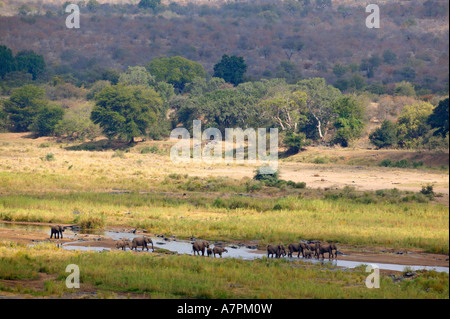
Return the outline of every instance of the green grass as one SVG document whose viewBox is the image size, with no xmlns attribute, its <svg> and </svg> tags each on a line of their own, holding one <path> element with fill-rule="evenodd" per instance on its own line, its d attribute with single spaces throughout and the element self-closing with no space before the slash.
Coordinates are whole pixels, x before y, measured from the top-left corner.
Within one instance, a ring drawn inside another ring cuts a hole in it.
<svg viewBox="0 0 450 319">
<path fill-rule="evenodd" d="M 0 198 L 0 219 L 12 221 L 27 221 L 61 223 L 75 223 L 85 227 L 93 228 L 108 225 L 126 225 L 145 229 L 152 233 L 171 235 L 187 238 L 192 236 L 214 240 L 234 241 L 239 240 L 259 240 L 262 245 L 275 242 L 289 243 L 304 239 L 327 241 L 334 241 L 345 245 L 378 246 L 397 248 L 419 248 L 429 252 L 448 253 L 449 249 L 448 208 L 441 205 L 431 205 L 427 203 L 382 201 L 372 203 L 363 199 L 368 197 L 364 195 L 358 200 L 353 199 L 344 193 L 343 197 L 328 199 L 305 199 L 291 196 L 277 199 L 234 196 L 224 197 L 208 197 L 197 195 L 183 197 L 175 195 L 126 193 L 122 194 L 98 193 L 50 193 L 43 195 L 12 195 Z M 392 196 L 392 191 L 379 191 L 379 198 Z M 81 214 L 73 215 L 78 210 Z"/>
<path fill-rule="evenodd" d="M 121 294 L 143 294 L 152 298 L 197 298 L 201 299 L 220 298 L 248 298 L 252 299 L 281 298 L 449 298 L 448 274 L 423 271 L 413 278 L 396 283 L 389 277 L 381 276 L 380 289 L 369 289 L 365 287 L 366 272 L 364 267 L 344 271 L 328 265 L 318 265 L 304 264 L 299 261 L 276 260 L 264 258 L 252 261 L 247 261 L 228 258 L 221 259 L 205 258 L 186 255 L 176 256 L 168 255 L 111 251 L 102 253 L 61 251 L 47 244 L 37 245 L 33 248 L 18 246 L 12 247 L 7 243 L 0 243 L 0 279 L 11 278 L 17 281 L 18 289 L 0 285 L 0 290 L 22 292 L 26 292 L 35 295 L 60 295 L 73 292 L 64 286 L 66 276 L 65 269 L 68 264 L 75 264 L 79 267 L 81 279 L 80 290 L 86 287 L 99 293 L 99 298 Z M 54 279 L 43 282 L 43 290 L 38 291 L 21 287 L 22 280 L 35 278 L 42 273 L 53 275 Z"/>
</svg>

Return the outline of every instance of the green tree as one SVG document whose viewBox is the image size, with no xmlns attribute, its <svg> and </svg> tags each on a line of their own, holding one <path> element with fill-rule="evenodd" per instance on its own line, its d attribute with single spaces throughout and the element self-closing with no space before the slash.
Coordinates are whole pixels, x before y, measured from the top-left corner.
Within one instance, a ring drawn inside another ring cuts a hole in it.
<svg viewBox="0 0 450 319">
<path fill-rule="evenodd" d="M 347 147 L 350 142 L 360 137 L 365 124 L 364 119 L 364 108 L 355 98 L 346 96 L 338 99 L 333 103 L 333 109 L 336 115 L 334 122 L 334 126 L 336 129 L 336 135 L 334 141 L 342 146 Z"/>
<path fill-rule="evenodd" d="M 63 119 L 64 114 L 64 110 L 61 105 L 56 104 L 50 105 L 50 104 L 42 107 L 37 113 L 32 123 L 29 127 L 29 130 L 33 132 L 38 136 L 50 136 L 55 133 L 55 129 L 58 123 Z"/>
<path fill-rule="evenodd" d="M 449 98 L 440 101 L 437 107 L 433 110 L 432 114 L 428 117 L 427 122 L 432 128 L 437 130 L 432 135 L 439 135 L 445 137 L 449 131 Z"/>
<path fill-rule="evenodd" d="M 278 78 L 282 78 L 286 79 L 286 82 L 291 84 L 295 83 L 299 80 L 300 80 L 302 76 L 296 65 L 293 62 L 289 61 L 281 61 L 279 65 L 278 65 L 276 69 L 277 71 L 276 75 Z"/>
<path fill-rule="evenodd" d="M 238 84 L 243 82 L 243 77 L 247 70 L 247 65 L 246 65 L 243 57 L 233 56 L 229 56 L 225 54 L 222 57 L 221 61 L 217 63 L 214 67 L 214 77 L 218 77 L 223 79 L 227 82 L 237 86 Z"/>
<path fill-rule="evenodd" d="M 125 139 L 133 144 L 135 137 L 142 136 L 147 136 L 154 127 L 158 125 L 157 120 L 162 110 L 162 101 L 160 97 L 153 89 L 140 86 L 126 86 L 122 84 L 107 87 L 95 95 L 96 104 L 91 113 L 91 119 L 95 124 L 99 124 L 106 136 L 110 139 L 117 137 L 120 139 Z"/>
<path fill-rule="evenodd" d="M 0 99 L 0 132 L 6 132 L 8 127 L 8 119 L 7 114 L 4 109 L 2 101 Z"/>
<path fill-rule="evenodd" d="M 415 104 L 411 105 L 404 106 L 398 119 L 398 133 L 399 145 L 402 147 L 413 147 L 417 142 L 418 138 L 425 135 L 430 129 L 429 125 L 427 123 L 427 119 L 432 113 L 434 108 L 432 104 L 425 102 L 420 102 Z"/>
<path fill-rule="evenodd" d="M 191 95 L 200 96 L 206 93 L 213 91 L 222 87 L 225 83 L 224 79 L 220 78 L 214 77 L 208 80 L 202 77 L 197 77 L 192 80 L 192 82 L 187 84 L 185 90 L 186 93 L 190 93 Z"/>
<path fill-rule="evenodd" d="M 326 138 L 328 130 L 332 120 L 333 114 L 333 109 L 332 105 L 337 98 L 341 97 L 341 92 L 336 88 L 326 84 L 325 79 L 321 78 L 313 78 L 299 81 L 295 87 L 297 91 L 304 92 L 307 94 L 306 107 L 310 116 L 309 120 L 301 124 L 304 126 L 300 129 L 306 133 L 311 130 L 313 124 L 321 141 Z M 314 138 L 314 135 L 310 133 L 310 138 Z"/>
<path fill-rule="evenodd" d="M 292 93 L 288 90 L 283 92 L 278 92 L 275 96 L 265 100 L 260 103 L 262 111 L 261 116 L 266 115 L 272 119 L 273 123 L 283 131 L 296 132 L 297 130 L 300 119 L 305 116 L 303 110 L 305 109 L 307 98 L 307 93 L 298 91 Z"/>
<path fill-rule="evenodd" d="M 182 93 L 187 83 L 191 82 L 196 77 L 205 77 L 206 74 L 202 65 L 198 63 L 176 55 L 175 57 L 169 58 L 164 57 L 155 59 L 151 61 L 147 68 L 150 74 L 154 76 L 157 82 L 164 81 L 170 83 Z"/>
<path fill-rule="evenodd" d="M 336 63 L 333 68 L 333 72 L 338 78 L 342 77 L 346 73 L 348 69 L 343 65 L 339 63 Z"/>
<path fill-rule="evenodd" d="M 302 150 L 304 146 L 308 145 L 308 142 L 305 134 L 300 132 L 300 133 L 289 132 L 285 137 L 283 140 L 284 145 L 288 147 L 287 153 L 290 154 L 295 154 Z"/>
<path fill-rule="evenodd" d="M 154 10 L 157 7 L 161 4 L 161 0 L 140 0 L 138 7 L 142 9 L 147 9 L 149 8 Z"/>
<path fill-rule="evenodd" d="M 390 121 L 384 120 L 380 128 L 375 129 L 369 136 L 370 141 L 378 148 L 394 147 L 397 143 L 397 129 L 396 124 Z"/>
<path fill-rule="evenodd" d="M 361 71 L 366 71 L 367 76 L 368 78 L 372 78 L 374 75 L 375 69 L 380 66 L 382 60 L 376 55 L 372 55 L 370 58 L 364 59 L 361 61 L 360 68 Z"/>
<path fill-rule="evenodd" d="M 45 94 L 45 90 L 42 88 L 30 85 L 26 85 L 13 92 L 9 99 L 4 101 L 4 109 L 8 116 L 14 131 L 19 132 L 25 132 L 33 121 L 36 115 L 41 108 L 47 105 L 48 101 L 44 99 Z"/>
<path fill-rule="evenodd" d="M 383 61 L 388 64 L 393 65 L 395 65 L 397 61 L 397 56 L 393 51 L 389 50 L 385 50 L 383 53 Z"/>
<path fill-rule="evenodd" d="M 66 111 L 62 120 L 56 125 L 55 130 L 55 135 L 61 137 L 65 138 L 69 140 L 78 140 L 83 141 L 86 139 L 93 140 L 97 137 L 101 135 L 101 129 L 98 124 L 94 124 L 90 118 L 93 107 L 90 103 L 88 104 L 81 104 L 71 108 Z"/>
<path fill-rule="evenodd" d="M 3 45 L 0 45 L 0 77 L 3 78 L 6 74 L 15 70 L 16 66 L 16 62 L 12 52 L 10 49 Z"/>
<path fill-rule="evenodd" d="M 402 96 L 408 96 L 415 97 L 416 95 L 415 89 L 413 85 L 409 82 L 403 81 L 402 82 L 396 83 L 395 86 L 395 95 Z"/>
<path fill-rule="evenodd" d="M 234 88 L 229 88 L 225 89 L 220 89 L 207 93 L 200 97 L 195 97 L 185 102 L 177 113 L 177 118 L 187 129 L 191 129 L 193 120 L 201 119 L 203 128 L 212 127 L 218 128 L 224 135 L 226 128 L 230 128 L 239 127 L 244 128 L 251 127 L 258 115 L 258 111 L 256 106 L 257 100 L 252 96 L 247 95 Z"/>
<path fill-rule="evenodd" d="M 24 71 L 32 74 L 33 80 L 36 80 L 37 76 L 42 73 L 45 69 L 46 65 L 44 59 L 42 55 L 37 54 L 30 50 L 24 50 L 26 51 L 21 51 L 16 55 L 17 69 L 20 71 Z"/>
<path fill-rule="evenodd" d="M 86 7 L 87 7 L 89 11 L 95 11 L 100 5 L 100 3 L 96 0 L 89 0 L 86 5 Z"/>
<path fill-rule="evenodd" d="M 145 67 L 135 66 L 133 67 L 129 66 L 126 72 L 120 74 L 118 82 L 127 85 L 135 85 L 148 86 L 153 83 L 154 83 L 154 77 L 149 73 Z"/>
</svg>

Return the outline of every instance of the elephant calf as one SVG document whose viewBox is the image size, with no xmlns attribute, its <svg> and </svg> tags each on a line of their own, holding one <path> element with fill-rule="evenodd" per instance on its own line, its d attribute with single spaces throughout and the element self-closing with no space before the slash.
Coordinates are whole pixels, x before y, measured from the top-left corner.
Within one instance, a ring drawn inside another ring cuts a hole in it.
<svg viewBox="0 0 450 319">
<path fill-rule="evenodd" d="M 142 247 L 142 251 L 146 248 L 148 252 L 149 249 L 147 245 L 147 244 L 151 243 L 152 247 L 152 251 L 154 251 L 154 248 L 153 243 L 151 239 L 146 237 L 136 237 L 138 238 L 134 238 L 132 242 L 131 250 L 135 249 L 137 252 L 137 247 Z"/>
<path fill-rule="evenodd" d="M 62 234 L 65 230 L 67 228 L 59 225 L 55 226 L 52 226 L 51 229 L 51 234 L 50 239 L 54 237 L 52 236 L 55 235 L 55 239 L 63 238 L 63 234 Z"/>
<path fill-rule="evenodd" d="M 207 248 L 207 256 L 209 257 L 213 254 L 213 250 L 211 248 Z"/>
<path fill-rule="evenodd" d="M 126 247 L 129 247 L 130 249 L 131 246 L 129 241 L 118 241 L 116 244 L 116 248 L 119 249 L 126 250 Z"/>
<path fill-rule="evenodd" d="M 213 250 L 214 257 L 215 257 L 217 253 L 222 259 L 222 253 L 227 252 L 228 252 L 228 250 L 222 247 L 214 247 Z"/>
<path fill-rule="evenodd" d="M 205 241 L 197 241 L 193 243 L 193 251 L 195 256 L 196 252 L 198 256 L 200 254 L 200 250 L 202 252 L 202 256 L 204 256 L 205 250 L 205 249 L 209 248 L 209 242 Z"/>
<path fill-rule="evenodd" d="M 275 258 L 280 258 L 281 255 L 286 256 L 286 251 L 284 246 L 282 245 L 270 245 L 270 243 L 267 247 L 267 257 L 269 258 L 270 254 L 271 255 L 273 259 L 274 254 L 277 257 Z"/>
<path fill-rule="evenodd" d="M 303 249 L 303 257 L 308 259 L 312 258 L 312 254 L 313 254 L 311 250 L 309 250 L 305 249 L 304 251 Z"/>
</svg>

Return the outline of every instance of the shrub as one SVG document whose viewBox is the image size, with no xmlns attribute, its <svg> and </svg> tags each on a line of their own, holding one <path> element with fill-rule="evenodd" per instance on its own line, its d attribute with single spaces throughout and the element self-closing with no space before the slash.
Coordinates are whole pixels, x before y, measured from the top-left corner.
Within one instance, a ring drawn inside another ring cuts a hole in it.
<svg viewBox="0 0 450 319">
<path fill-rule="evenodd" d="M 82 228 L 88 229 L 101 228 L 105 225 L 106 216 L 102 213 L 99 215 L 95 215 L 88 213 L 83 213 L 78 215 L 77 216 L 74 220 L 74 223 L 78 225 Z"/>
<path fill-rule="evenodd" d="M 432 185 L 428 185 L 426 186 L 422 186 L 421 194 L 428 196 L 429 198 L 433 198 L 435 195 L 433 188 L 433 186 Z"/>
<path fill-rule="evenodd" d="M 45 157 L 41 157 L 41 160 L 46 161 L 54 161 L 55 159 L 54 154 L 52 153 L 47 153 Z"/>
<path fill-rule="evenodd" d="M 395 123 L 385 120 L 380 128 L 378 128 L 372 132 L 369 136 L 370 141 L 378 148 L 382 148 L 395 146 L 397 143 L 397 129 Z"/>
<path fill-rule="evenodd" d="M 29 130 L 33 132 L 38 136 L 48 136 L 53 135 L 58 124 L 63 118 L 64 114 L 64 109 L 59 105 L 46 105 L 39 110 L 31 125 L 29 126 Z"/>
<path fill-rule="evenodd" d="M 158 147 L 154 145 L 154 146 L 151 147 L 147 146 L 141 149 L 140 153 L 143 154 L 149 154 L 147 153 L 157 154 L 159 151 Z"/>
<path fill-rule="evenodd" d="M 295 154 L 299 152 L 303 147 L 309 144 L 306 139 L 306 137 L 305 133 L 290 133 L 288 134 L 287 134 L 283 141 L 283 142 L 288 148 L 287 154 Z"/>
<path fill-rule="evenodd" d="M 125 155 L 124 152 L 120 150 L 116 150 L 112 156 L 112 158 L 114 158 L 118 157 L 123 159 L 124 157 L 125 159 Z"/>
</svg>

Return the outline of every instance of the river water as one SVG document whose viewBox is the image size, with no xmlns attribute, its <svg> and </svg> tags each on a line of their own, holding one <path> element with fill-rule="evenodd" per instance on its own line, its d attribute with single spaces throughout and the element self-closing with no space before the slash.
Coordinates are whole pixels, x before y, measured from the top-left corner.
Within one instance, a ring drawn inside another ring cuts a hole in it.
<svg viewBox="0 0 450 319">
<path fill-rule="evenodd" d="M 353 268 L 363 265 L 371 264 L 376 266 L 380 269 L 398 271 L 403 271 L 407 269 L 414 271 L 425 269 L 449 273 L 449 267 L 421 266 L 395 264 L 377 263 L 376 264 L 367 262 L 343 260 L 332 260 L 306 259 L 300 258 L 303 262 L 313 263 L 330 264 L 338 267 Z M 142 237 L 142 234 L 137 235 L 130 232 L 121 231 L 97 230 L 66 230 L 63 237 L 76 239 L 81 234 L 92 234 L 115 240 L 121 240 L 126 239 L 131 240 L 136 237 Z M 162 248 L 180 254 L 193 254 L 192 247 L 192 241 L 148 236 L 152 239 L 155 249 Z M 222 254 L 223 258 L 240 258 L 246 260 L 251 260 L 261 258 L 267 255 L 259 250 L 246 247 L 247 246 L 221 244 L 220 246 L 225 248 L 229 251 Z M 0 228 L 10 228 L 28 231 L 41 231 L 46 233 L 50 236 L 50 226 L 10 223 L 0 223 Z M 72 242 L 64 243 L 62 247 L 69 250 L 98 251 L 107 251 L 111 249 L 107 247 L 103 247 L 98 243 L 94 246 L 85 246 L 73 245 L 81 242 L 77 240 Z M 290 260 L 298 260 L 297 257 L 290 258 L 283 257 Z"/>
</svg>

